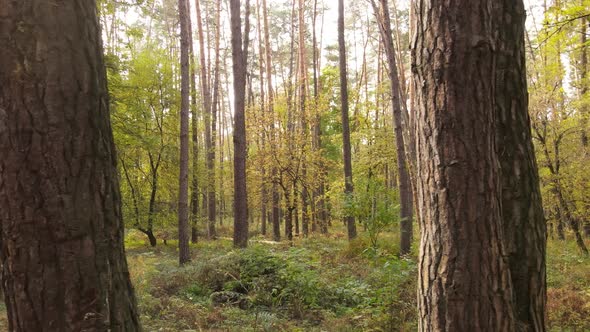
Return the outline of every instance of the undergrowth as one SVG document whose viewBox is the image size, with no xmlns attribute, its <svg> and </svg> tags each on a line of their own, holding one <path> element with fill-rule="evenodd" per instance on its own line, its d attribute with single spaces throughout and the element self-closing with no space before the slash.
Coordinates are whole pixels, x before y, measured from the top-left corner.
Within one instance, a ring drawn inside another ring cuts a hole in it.
<svg viewBox="0 0 590 332">
<path fill-rule="evenodd" d="M 130 250 L 129 261 L 137 291 L 142 320 L 146 330 L 176 331 L 189 329 L 200 330 L 247 331 L 311 330 L 324 331 L 411 331 L 416 329 L 415 294 L 414 276 L 417 270 L 413 260 L 397 258 L 393 253 L 365 251 L 365 241 L 359 240 L 352 246 L 341 240 L 320 238 L 301 240 L 293 246 L 253 242 L 247 250 L 233 250 L 229 241 L 206 242 L 193 247 L 193 261 L 185 267 L 177 267 L 175 249 L 159 247 L 154 250 L 137 247 Z"/>
</svg>

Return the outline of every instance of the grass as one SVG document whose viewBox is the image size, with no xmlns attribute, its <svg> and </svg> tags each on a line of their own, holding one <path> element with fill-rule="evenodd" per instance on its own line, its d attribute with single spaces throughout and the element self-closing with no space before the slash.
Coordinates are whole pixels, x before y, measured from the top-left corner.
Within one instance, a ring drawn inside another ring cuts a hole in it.
<svg viewBox="0 0 590 332">
<path fill-rule="evenodd" d="M 415 330 L 416 313 L 413 276 L 416 268 L 412 260 L 399 259 L 385 251 L 369 254 L 363 251 L 367 244 L 363 239 L 354 242 L 352 246 L 342 239 L 311 238 L 295 241 L 295 245 L 260 243 L 255 239 L 247 250 L 233 250 L 230 241 L 222 240 L 200 243 L 193 247 L 193 258 L 191 263 L 181 269 L 176 266 L 176 251 L 172 246 L 150 249 L 144 246 L 136 246 L 128 249 L 129 263 L 137 293 L 143 323 L 146 330 L 177 331 L 181 330 L 266 331 L 288 330 L 293 331 Z"/>
<path fill-rule="evenodd" d="M 393 233 L 382 234 L 379 250 L 368 250 L 369 240 L 363 237 L 350 243 L 339 232 L 330 236 L 295 240 L 293 244 L 269 242 L 260 237 L 253 238 L 249 248 L 236 250 L 232 246 L 231 239 L 223 238 L 216 241 L 202 241 L 191 247 L 192 262 L 183 267 L 178 267 L 176 243 L 172 240 L 153 248 L 132 233 L 126 243 L 129 266 L 137 296 L 143 326 L 146 331 L 413 331 L 417 329 L 415 282 L 417 270 L 415 257 L 404 259 L 397 258 L 397 236 Z M 549 240 L 547 264 L 548 300 L 548 330 L 553 331 L 590 331 L 590 258 L 581 255 L 573 242 Z M 7 330 L 4 304 L 0 304 L 0 330 Z"/>
</svg>

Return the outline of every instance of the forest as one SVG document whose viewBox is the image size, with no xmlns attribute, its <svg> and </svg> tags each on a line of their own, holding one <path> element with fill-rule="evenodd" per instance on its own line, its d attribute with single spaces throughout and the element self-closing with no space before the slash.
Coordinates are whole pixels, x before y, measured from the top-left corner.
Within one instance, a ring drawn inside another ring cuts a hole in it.
<svg viewBox="0 0 590 332">
<path fill-rule="evenodd" d="M 0 331 L 586 331 L 590 328 L 590 0 L 93 0 L 0 0 L 0 250 L 1 276 Z"/>
</svg>

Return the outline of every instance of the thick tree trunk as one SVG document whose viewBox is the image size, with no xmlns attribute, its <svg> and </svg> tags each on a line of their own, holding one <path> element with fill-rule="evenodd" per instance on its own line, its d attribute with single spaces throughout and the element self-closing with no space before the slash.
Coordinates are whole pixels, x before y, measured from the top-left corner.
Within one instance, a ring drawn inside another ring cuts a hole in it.
<svg viewBox="0 0 590 332">
<path fill-rule="evenodd" d="M 188 0 L 178 0 L 178 6 L 180 25 L 180 49 L 181 57 L 180 61 L 181 71 L 181 96 L 180 119 L 180 160 L 178 206 L 178 226 L 179 248 L 179 263 L 182 265 L 190 261 L 190 249 L 189 244 L 190 234 L 188 206 L 188 183 L 189 161 L 189 89 L 190 85 L 189 68 L 189 62 L 188 17 L 189 13 Z"/>
<path fill-rule="evenodd" d="M 415 4 L 417 18 L 412 27 L 413 82 L 417 109 L 417 157 L 418 191 L 421 232 L 418 287 L 419 331 L 515 331 L 510 272 L 503 243 L 503 233 L 500 206 L 500 180 L 495 143 L 494 77 L 495 67 L 493 17 L 493 0 L 469 1 L 454 1 L 434 0 Z"/>
<path fill-rule="evenodd" d="M 532 142 L 530 121 L 528 111 L 528 99 L 524 34 L 526 15 L 523 0 L 502 0 L 495 2 L 495 15 L 498 19 L 496 26 L 498 32 L 496 46 L 497 50 L 495 99 L 497 134 L 496 146 L 501 168 L 502 183 L 502 216 L 504 227 L 505 243 L 509 261 L 512 281 L 515 316 L 519 331 L 545 331 L 546 275 L 546 242 L 547 232 L 541 197 L 536 159 Z"/>
<path fill-rule="evenodd" d="M 109 104 L 95 1 L 82 1 L 0 0 L 0 160 L 0 207 L 2 282 L 10 331 L 140 331 L 138 315 L 124 251 L 124 239 L 115 151 L 109 117 Z"/>
<path fill-rule="evenodd" d="M 351 150 L 348 99 L 348 89 L 346 53 L 346 47 L 344 35 L 344 0 L 338 0 L 338 33 L 340 77 L 341 99 L 341 110 L 343 142 L 343 158 L 344 166 L 345 188 L 345 193 L 347 196 L 353 194 L 353 188 Z M 347 226 L 348 238 L 353 240 L 357 235 L 355 221 L 353 216 L 345 216 L 345 222 Z"/>
<path fill-rule="evenodd" d="M 245 113 L 245 93 L 246 83 L 248 40 L 249 0 L 246 4 L 245 31 L 246 38 L 243 40 L 241 26 L 241 17 L 240 0 L 230 0 L 231 24 L 231 35 L 233 67 L 234 101 L 234 215 L 234 246 L 243 248 L 247 246 L 248 240 L 248 224 L 246 174 L 246 155 L 247 151 L 246 142 Z"/>
<path fill-rule="evenodd" d="M 378 7 L 374 0 L 370 0 L 378 21 L 381 38 L 387 58 L 388 72 L 390 83 L 391 102 L 392 106 L 397 156 L 398 182 L 398 187 L 400 198 L 400 255 L 406 255 L 410 253 L 413 233 L 413 196 L 411 183 L 406 158 L 406 149 L 404 141 L 402 118 L 402 114 L 403 110 L 401 96 L 403 95 L 400 89 L 400 80 L 398 74 L 396 59 L 396 52 L 394 46 L 389 9 L 389 5 L 387 0 L 380 0 L 380 6 Z"/>
</svg>

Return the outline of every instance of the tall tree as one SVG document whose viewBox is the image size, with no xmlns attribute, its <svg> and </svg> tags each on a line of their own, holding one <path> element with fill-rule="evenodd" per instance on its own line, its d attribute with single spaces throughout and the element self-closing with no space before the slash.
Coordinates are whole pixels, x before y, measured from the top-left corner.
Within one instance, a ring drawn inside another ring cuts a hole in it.
<svg viewBox="0 0 590 332">
<path fill-rule="evenodd" d="M 299 103 L 302 132 L 303 136 L 306 137 L 309 131 L 307 118 L 307 108 L 306 104 L 307 100 L 307 87 L 308 83 L 307 76 L 307 59 L 305 38 L 306 34 L 305 23 L 305 0 L 299 0 L 298 17 L 299 35 Z M 309 232 L 309 194 L 306 183 L 302 183 L 301 197 L 302 221 L 302 229 L 303 235 L 307 237 Z M 306 162 L 302 162 L 302 178 L 306 180 L 307 174 L 307 169 Z M 305 140 L 302 148 L 304 153 L 307 151 L 307 145 Z M 298 230 L 299 226 L 295 228 Z"/>
<path fill-rule="evenodd" d="M 240 0 L 230 0 L 232 58 L 233 62 L 234 109 L 234 246 L 243 248 L 247 246 L 248 238 L 248 222 L 247 199 L 246 176 L 246 156 L 247 152 L 246 141 L 245 114 L 246 82 L 249 23 L 249 0 L 246 1 L 246 6 L 244 40 L 242 36 L 241 7 Z"/>
<path fill-rule="evenodd" d="M 190 199 L 191 211 L 191 242 L 196 243 L 198 239 L 198 230 L 199 194 L 198 184 L 199 158 L 198 122 L 197 103 L 196 72 L 196 65 L 194 53 L 193 37 L 191 15 L 188 15 L 189 25 L 189 45 L 190 77 L 191 81 L 190 86 L 191 112 L 191 127 L 192 149 L 192 175 Z M 190 8 L 190 1 L 188 7 Z"/>
<path fill-rule="evenodd" d="M 433 1 L 415 3 L 416 18 L 412 27 L 412 55 L 413 81 L 417 110 L 417 153 L 418 195 L 421 229 L 418 287 L 419 331 L 515 331 L 510 272 L 503 243 L 503 227 L 500 205 L 500 180 L 495 142 L 494 75 L 495 71 L 494 28 L 494 0 Z"/>
<path fill-rule="evenodd" d="M 180 119 L 180 160 L 179 183 L 178 206 L 178 227 L 179 249 L 179 263 L 182 265 L 190 261 L 190 250 L 189 243 L 190 235 L 188 201 L 189 150 L 189 89 L 190 85 L 189 66 L 189 32 L 188 15 L 190 15 L 188 0 L 178 0 L 178 7 L 180 26 L 180 57 L 181 79 L 181 96 Z"/>
<path fill-rule="evenodd" d="M 208 226 L 210 238 L 215 238 L 216 234 L 215 228 L 216 216 L 216 211 L 217 207 L 216 203 L 215 180 L 215 159 L 217 136 L 217 114 L 219 104 L 220 76 L 220 50 L 221 28 L 221 1 L 217 1 L 215 17 L 215 51 L 214 55 L 215 59 L 214 63 L 213 84 L 213 95 L 210 116 L 210 128 L 208 140 L 208 151 L 207 155 L 208 177 Z"/>
<path fill-rule="evenodd" d="M 264 24 L 264 29 L 265 61 L 267 77 L 266 84 L 267 82 L 268 104 L 268 114 L 271 118 L 270 132 L 272 139 L 275 139 L 275 125 L 274 100 L 272 62 L 272 50 L 270 40 L 270 29 L 268 17 L 268 12 L 266 0 L 262 0 L 262 8 Z M 273 167 L 272 172 L 273 183 L 272 184 L 272 211 L 271 215 L 273 236 L 274 241 L 280 241 L 280 199 L 278 186 L 275 180 L 277 177 L 277 171 L 276 167 Z M 276 145 L 272 145 L 273 150 Z"/>
<path fill-rule="evenodd" d="M 71 1 L 50 2 L 38 0 L 1 1 L 0 59 L 0 202 L 2 280 L 10 331 L 140 331 L 134 293 L 130 281 L 124 250 L 120 195 L 112 133 L 104 63 L 95 1 Z"/>
<path fill-rule="evenodd" d="M 396 143 L 398 176 L 398 187 L 400 199 L 400 254 L 404 255 L 409 253 L 411 249 L 413 216 L 413 200 L 411 183 L 406 158 L 406 151 L 403 131 L 402 114 L 403 110 L 401 96 L 403 95 L 400 89 L 400 82 L 396 60 L 396 53 L 394 45 L 391 23 L 388 0 L 379 0 L 380 5 L 378 6 L 375 0 L 371 0 L 371 4 L 373 8 L 379 27 L 381 38 L 387 59 L 388 69 L 388 74 L 390 81 L 391 104 L 393 113 L 394 127 Z"/>
<path fill-rule="evenodd" d="M 342 125 L 343 147 L 344 176 L 345 178 L 345 194 L 349 196 L 353 194 L 353 188 L 351 151 L 348 98 L 348 90 L 346 50 L 346 45 L 344 35 L 344 0 L 338 0 L 338 33 L 339 55 L 340 85 L 341 111 Z M 345 219 L 349 239 L 354 239 L 357 235 L 355 221 L 353 215 L 347 215 Z"/>
<path fill-rule="evenodd" d="M 546 226 L 540 192 L 538 173 L 532 140 L 530 120 L 528 112 L 528 92 L 527 88 L 525 46 L 524 38 L 526 13 L 522 0 L 504 0 L 494 2 L 497 32 L 496 49 L 497 47 L 495 100 L 497 133 L 496 144 L 501 167 L 502 185 L 502 217 L 504 224 L 505 243 L 508 256 L 513 287 L 515 316 L 520 331 L 541 331 L 545 330 L 546 276 L 545 260 L 546 248 Z"/>
<path fill-rule="evenodd" d="M 213 127 L 212 122 L 214 123 L 213 109 L 217 107 L 213 105 L 210 84 L 210 77 L 208 68 L 204 28 L 202 17 L 201 0 L 195 0 L 196 8 L 197 28 L 199 40 L 199 49 L 200 69 L 203 110 L 205 130 L 205 140 L 207 167 L 207 193 L 204 199 L 207 203 L 207 233 L 209 238 L 212 239 L 216 237 L 215 220 L 216 207 L 215 196 L 215 156 L 214 147 L 215 141 L 213 137 Z M 214 84 L 218 84 L 218 74 L 217 72 Z M 218 95 L 218 86 L 213 88 Z M 216 13 L 216 22 L 220 14 Z M 216 48 L 216 55 L 218 52 L 218 48 Z M 216 59 L 216 64 L 219 64 Z"/>
</svg>

